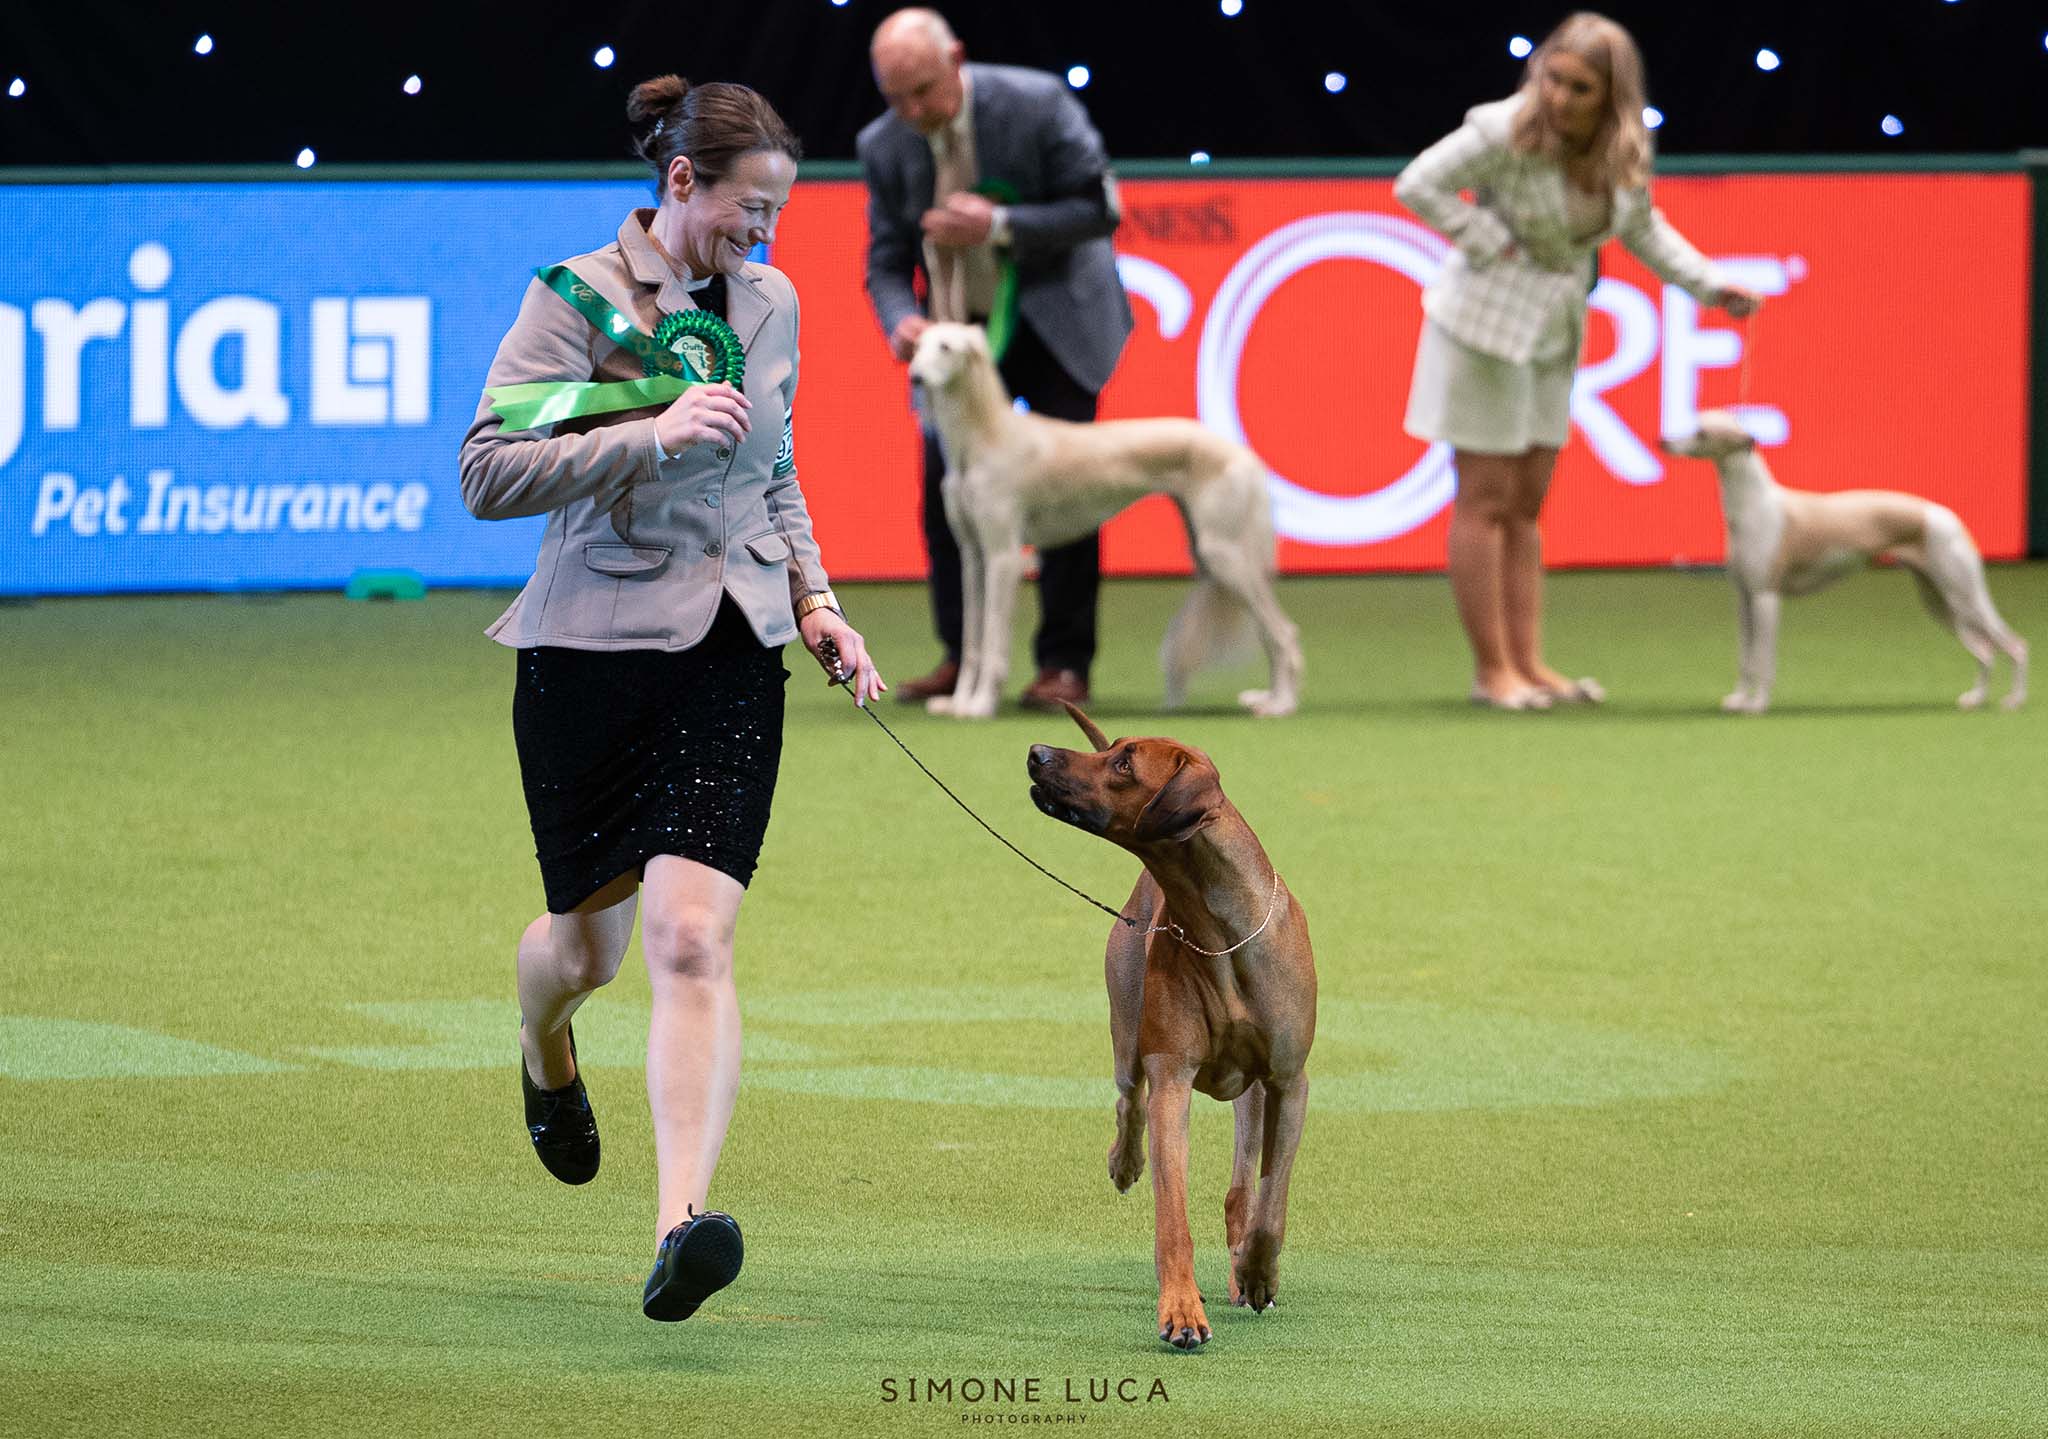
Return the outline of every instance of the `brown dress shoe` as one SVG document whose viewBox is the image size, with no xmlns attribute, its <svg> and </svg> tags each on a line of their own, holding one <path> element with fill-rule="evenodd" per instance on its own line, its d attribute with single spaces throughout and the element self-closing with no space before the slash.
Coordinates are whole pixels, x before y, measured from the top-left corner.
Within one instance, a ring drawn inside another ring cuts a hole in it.
<svg viewBox="0 0 2048 1439">
<path fill-rule="evenodd" d="M 1086 706 L 1090 697 L 1089 688 L 1085 677 L 1073 669 L 1041 669 L 1034 681 L 1021 693 L 1020 703 L 1024 708 L 1041 711 L 1060 712 L 1065 702 Z"/>
<path fill-rule="evenodd" d="M 950 696 L 955 690 L 959 674 L 959 664 L 948 659 L 927 675 L 894 686 L 893 691 L 898 701 L 904 703 L 919 703 L 936 696 Z"/>
</svg>

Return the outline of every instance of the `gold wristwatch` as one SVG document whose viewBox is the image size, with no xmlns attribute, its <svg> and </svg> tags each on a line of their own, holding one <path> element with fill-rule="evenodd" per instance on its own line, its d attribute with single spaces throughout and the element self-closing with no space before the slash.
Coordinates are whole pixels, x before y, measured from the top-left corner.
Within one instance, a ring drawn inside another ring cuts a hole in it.
<svg viewBox="0 0 2048 1439">
<path fill-rule="evenodd" d="M 797 600 L 794 607 L 794 617 L 799 622 L 818 609 L 829 609 L 843 618 L 844 614 L 836 597 L 830 589 L 808 593 Z"/>
</svg>

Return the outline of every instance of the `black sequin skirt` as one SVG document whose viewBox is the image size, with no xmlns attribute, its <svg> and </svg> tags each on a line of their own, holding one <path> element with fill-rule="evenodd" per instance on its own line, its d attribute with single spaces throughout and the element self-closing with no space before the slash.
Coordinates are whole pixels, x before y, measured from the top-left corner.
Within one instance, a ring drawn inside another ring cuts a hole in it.
<svg viewBox="0 0 2048 1439">
<path fill-rule="evenodd" d="M 749 884 L 763 843 L 779 768 L 786 679 L 779 648 L 763 647 L 728 597 L 705 640 L 687 651 L 593 651 L 546 646 L 519 650 L 512 727 L 549 912 L 566 913 L 622 873 L 639 873 L 652 855 L 674 855 L 704 864 Z"/>
</svg>

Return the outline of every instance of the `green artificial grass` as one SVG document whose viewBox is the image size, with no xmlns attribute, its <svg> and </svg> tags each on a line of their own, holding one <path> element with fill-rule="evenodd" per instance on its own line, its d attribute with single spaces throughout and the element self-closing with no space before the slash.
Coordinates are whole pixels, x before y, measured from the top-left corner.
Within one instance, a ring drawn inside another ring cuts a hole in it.
<svg viewBox="0 0 2048 1439">
<path fill-rule="evenodd" d="M 1717 713 L 1735 666 L 1732 600 L 1718 574 L 1604 573 L 1552 577 L 1552 657 L 1612 691 L 1603 709 L 1519 716 L 1473 711 L 1447 590 L 1438 578 L 1283 581 L 1309 659 L 1303 713 L 1267 723 L 1234 712 L 1257 667 L 1205 680 L 1185 713 L 1160 716 L 1154 651 L 1180 584 L 1110 584 L 1094 712 L 1111 733 L 1169 733 L 1206 749 L 1310 916 L 1323 1003 L 1277 1310 L 1256 1318 L 1223 1302 L 1229 1108 L 1197 1096 L 1190 1170 L 1198 1268 L 1216 1338 L 1188 1357 L 1155 1340 L 1149 1183 L 1119 1199 L 1104 1173 L 1112 1096 L 1100 954 L 1108 921 L 1000 850 L 798 654 L 776 817 L 737 941 L 748 1058 L 714 1199 L 746 1227 L 746 1273 L 687 1325 L 651 1325 L 636 1304 L 654 1241 L 652 1150 L 640 1073 L 648 988 L 636 956 L 577 1021 L 606 1154 L 598 1181 L 575 1191 L 550 1181 L 528 1151 L 518 1110 L 512 944 L 540 903 L 509 733 L 512 658 L 480 634 L 506 596 L 449 592 L 389 605 L 320 597 L 66 601 L 0 609 L 9 681 L 0 691 L 0 1306 L 0 1434 L 514 1435 L 954 1433 L 1057 1419 L 1126 1434 L 2019 1435 L 2048 1429 L 2048 1081 L 2044 1081 L 2048 820 L 2041 712 L 1957 714 L 1970 665 L 1896 575 L 1873 573 L 1787 609 L 1777 710 L 1757 720 Z M 1136 873 L 1125 854 L 1040 816 L 1026 800 L 1026 745 L 1083 743 L 1067 722 L 1017 713 L 971 726 L 884 704 L 883 717 L 967 800 L 1049 867 L 1116 904 Z M 851 587 L 844 594 L 890 677 L 909 678 L 935 659 L 917 587 Z M 1995 570 L 1991 588 L 2016 629 L 2048 642 L 2048 566 Z"/>
</svg>

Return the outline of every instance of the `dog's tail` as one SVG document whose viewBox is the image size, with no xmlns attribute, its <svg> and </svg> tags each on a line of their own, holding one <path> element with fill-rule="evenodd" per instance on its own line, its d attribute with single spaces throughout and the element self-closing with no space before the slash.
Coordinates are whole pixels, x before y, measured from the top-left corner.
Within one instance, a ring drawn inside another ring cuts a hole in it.
<svg viewBox="0 0 2048 1439">
<path fill-rule="evenodd" d="M 1919 597 L 1926 611 L 1938 624 L 1952 632 L 1957 628 L 1956 617 L 1940 589 L 1928 573 L 1925 556 L 1900 553 L 1895 551 L 1892 556 L 1912 577 Z"/>
<path fill-rule="evenodd" d="M 1199 669 L 1247 663 L 1258 651 L 1258 635 L 1248 608 L 1234 595 L 1207 573 L 1198 572 L 1194 585 L 1168 627 L 1161 644 L 1160 663 L 1165 675 L 1168 707 L 1178 706 L 1184 699 L 1187 681 Z"/>
<path fill-rule="evenodd" d="M 1243 584 L 1225 584 L 1216 573 L 1219 565 L 1256 565 L 1268 580 L 1277 570 L 1277 554 L 1269 501 L 1261 472 L 1255 503 L 1246 504 L 1222 525 L 1214 515 L 1200 520 L 1180 501 L 1196 568 L 1195 582 L 1167 629 L 1159 651 L 1168 707 L 1177 707 L 1184 699 L 1188 680 L 1198 669 L 1248 663 L 1259 651 L 1260 629 L 1242 596 Z M 1203 552 L 1216 544 L 1228 545 L 1229 554 Z"/>
<path fill-rule="evenodd" d="M 1982 558 L 1962 521 L 1948 508 L 1930 503 L 1925 539 L 1919 546 L 1897 546 L 1888 554 L 1911 572 L 1923 604 L 1936 621 L 1954 633 L 1980 664 L 1982 674 L 1987 676 L 1997 653 L 2003 653 L 2013 664 L 2014 680 L 2004 704 L 2016 709 L 2026 699 L 2030 651 L 2026 641 L 2013 631 L 1996 609 L 1989 592 Z"/>
<path fill-rule="evenodd" d="M 2014 662 L 2016 693 L 2024 699 L 2028 661 L 2028 646 L 1998 612 L 1990 594 L 1981 554 L 1959 517 L 1946 507 L 1931 505 L 1925 549 L 1931 576 L 1947 594 L 1940 603 L 1952 613 L 1951 626 L 1968 641 L 1965 632 L 1973 632 Z M 1930 579 L 1916 573 L 1926 598 Z M 1936 601 L 1928 596 L 1928 607 L 1934 611 Z"/>
</svg>

